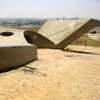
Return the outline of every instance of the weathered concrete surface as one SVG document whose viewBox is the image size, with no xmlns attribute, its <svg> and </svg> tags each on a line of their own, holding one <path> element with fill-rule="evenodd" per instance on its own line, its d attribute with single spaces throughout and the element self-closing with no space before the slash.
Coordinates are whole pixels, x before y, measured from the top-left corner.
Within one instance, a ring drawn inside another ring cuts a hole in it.
<svg viewBox="0 0 100 100">
<path fill-rule="evenodd" d="M 15 33 L 13 35 L 9 36 L 4 36 L 0 35 L 0 45 L 4 45 L 15 44 L 28 44 L 26 40 L 25 39 L 23 34 L 24 30 L 15 29 L 5 28 L 0 28 L 0 33 L 5 32 L 10 32 Z"/>
<path fill-rule="evenodd" d="M 63 49 L 68 45 L 70 44 L 78 38 L 80 37 L 96 26 L 99 24 L 100 24 L 100 22 L 97 21 L 92 19 L 84 19 L 80 20 L 48 20 L 42 27 L 38 32 L 28 31 L 22 31 L 22 35 L 24 39 L 26 39 L 29 43 L 37 45 L 38 48 L 50 48 Z M 19 41 L 21 41 L 21 42 L 17 42 L 17 44 L 20 44 L 22 41 L 22 38 L 20 38 Z M 11 39 L 12 41 L 13 39 L 14 38 L 9 38 L 9 43 Z M 26 41 L 24 41 L 22 42 L 25 42 L 26 45 Z M 19 36 L 14 36 L 17 37 Z M 23 35 L 24 33 L 24 37 Z M 17 41 L 16 39 L 15 41 Z M 18 34 L 18 31 L 17 32 Z"/>
<path fill-rule="evenodd" d="M 36 46 L 34 45 L 15 45 L 17 46 L 13 45 L 8 45 L 10 46 L 0 46 L 0 71 L 2 71 L 6 70 L 15 66 L 19 66 L 29 63 L 29 62 L 37 59 L 37 53 Z"/>
<path fill-rule="evenodd" d="M 37 58 L 37 47 L 34 45 L 32 45 L 28 43 L 27 42 L 24 37 L 23 32 L 24 32 L 23 30 L 13 29 L 0 28 L 0 73 L 2 71 L 8 70 L 6 69 L 13 68 L 15 66 L 20 66 L 30 62 L 30 61 L 38 59 Z M 4 32 L 11 32 L 14 34 L 10 36 L 2 36 L 1 34 Z"/>
<path fill-rule="evenodd" d="M 34 33 L 32 33 L 32 38 L 38 37 L 37 38 L 36 40 L 32 39 L 32 43 L 37 45 L 38 47 L 42 47 L 53 48 L 62 49 L 66 47 L 66 46 L 70 44 L 75 40 L 86 33 L 91 29 L 99 24 L 100 24 L 100 22 L 97 21 L 92 19 L 84 19 L 80 20 L 48 20 L 38 32 L 38 34 Z M 41 36 L 45 38 L 41 39 L 41 43 L 40 45 L 40 41 L 37 40 L 39 40 Z M 52 43 L 51 44 L 49 43 L 50 44 L 48 47 L 48 41 Z M 44 40 L 45 39 L 47 40 Z"/>
<path fill-rule="evenodd" d="M 50 48 L 55 47 L 55 44 L 47 38 L 43 36 L 43 35 L 36 32 L 30 31 L 25 31 L 24 34 L 25 38 L 27 41 L 28 42 L 32 44 L 38 45 L 36 46 L 39 48 Z"/>
</svg>

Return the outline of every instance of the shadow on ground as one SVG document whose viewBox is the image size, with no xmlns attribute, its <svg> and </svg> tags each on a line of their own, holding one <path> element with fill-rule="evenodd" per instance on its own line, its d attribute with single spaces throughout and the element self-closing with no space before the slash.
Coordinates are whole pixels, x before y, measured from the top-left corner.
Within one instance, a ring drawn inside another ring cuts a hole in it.
<svg viewBox="0 0 100 100">
<path fill-rule="evenodd" d="M 64 51 L 77 53 L 88 54 L 96 55 L 100 55 L 99 53 L 95 53 L 91 51 L 80 51 L 68 49 L 65 49 Z"/>
<path fill-rule="evenodd" d="M 38 71 L 37 72 L 37 68 L 30 67 L 28 66 L 24 66 L 23 70 L 25 74 L 32 74 L 40 76 L 47 76 L 47 74 L 46 73 L 42 73 Z"/>
</svg>

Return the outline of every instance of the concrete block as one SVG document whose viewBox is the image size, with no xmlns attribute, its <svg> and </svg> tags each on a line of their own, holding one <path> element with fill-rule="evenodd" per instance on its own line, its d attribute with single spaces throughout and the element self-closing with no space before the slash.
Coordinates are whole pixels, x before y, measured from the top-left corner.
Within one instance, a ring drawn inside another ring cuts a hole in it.
<svg viewBox="0 0 100 100">
<path fill-rule="evenodd" d="M 25 40 L 23 32 L 24 32 L 24 30 L 10 29 L 4 28 L 0 28 L 0 72 L 5 71 L 11 68 L 14 68 L 15 67 L 24 65 L 32 61 L 37 59 L 37 46 L 30 44 Z"/>
<path fill-rule="evenodd" d="M 0 71 L 3 71 L 8 69 L 11 68 L 18 66 L 24 65 L 32 61 L 37 59 L 37 47 L 34 45 L 10 45 L 6 46 L 0 46 Z"/>
</svg>

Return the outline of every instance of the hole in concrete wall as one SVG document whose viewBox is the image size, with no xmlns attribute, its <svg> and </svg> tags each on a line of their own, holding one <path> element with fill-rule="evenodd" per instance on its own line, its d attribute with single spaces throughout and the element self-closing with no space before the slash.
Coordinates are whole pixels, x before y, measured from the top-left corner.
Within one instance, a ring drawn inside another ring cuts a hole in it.
<svg viewBox="0 0 100 100">
<path fill-rule="evenodd" d="M 0 33 L 1 36 L 11 36 L 15 33 L 9 32 L 4 32 Z"/>
<path fill-rule="evenodd" d="M 89 32 L 92 34 L 96 34 L 96 31 L 91 31 L 93 32 Z"/>
</svg>

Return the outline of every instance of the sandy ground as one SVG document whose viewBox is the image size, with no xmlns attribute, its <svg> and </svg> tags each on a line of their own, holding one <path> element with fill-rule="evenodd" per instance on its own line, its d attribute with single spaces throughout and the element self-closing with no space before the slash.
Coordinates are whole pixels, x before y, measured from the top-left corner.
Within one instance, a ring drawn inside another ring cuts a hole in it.
<svg viewBox="0 0 100 100">
<path fill-rule="evenodd" d="M 95 54 L 77 53 L 73 53 L 73 56 L 71 57 L 66 56 L 71 53 L 70 52 L 62 51 L 63 50 L 45 49 L 39 49 L 38 52 L 38 60 L 31 63 L 26 66 L 30 67 L 32 68 L 21 67 L 17 69 L 12 70 L 8 72 L 1 73 L 0 76 L 0 100 L 100 100 L 100 55 L 96 54 L 94 53 L 98 53 L 100 54 L 100 47 L 95 48 L 93 47 L 72 46 L 71 46 L 67 47 L 75 51 L 88 51 L 95 52 L 93 53 Z"/>
</svg>

